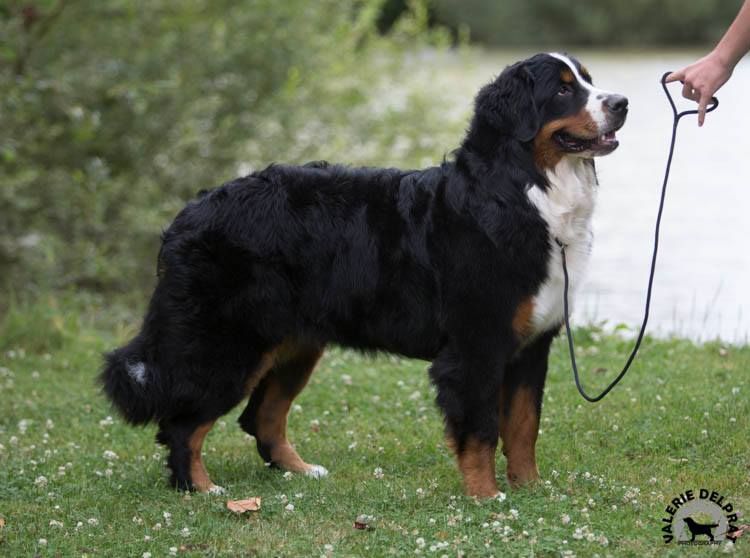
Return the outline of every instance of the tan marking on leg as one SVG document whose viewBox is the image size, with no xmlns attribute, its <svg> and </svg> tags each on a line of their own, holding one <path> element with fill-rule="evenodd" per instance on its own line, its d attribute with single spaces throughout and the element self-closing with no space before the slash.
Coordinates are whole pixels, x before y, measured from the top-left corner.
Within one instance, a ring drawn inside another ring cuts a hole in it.
<svg viewBox="0 0 750 558">
<path fill-rule="evenodd" d="M 273 350 L 262 355 L 260 363 L 252 373 L 248 377 L 245 384 L 245 395 L 249 397 L 260 382 L 272 368 L 276 361 L 278 351 L 278 347 Z"/>
<path fill-rule="evenodd" d="M 513 488 L 538 480 L 539 476 L 535 455 L 535 446 L 538 434 L 539 422 L 535 392 L 529 387 L 519 387 L 513 395 L 508 416 L 501 415 L 501 434 L 503 441 L 503 451 L 507 457 L 507 472 L 508 482 Z"/>
<path fill-rule="evenodd" d="M 449 435 L 448 444 L 456 454 L 458 466 L 463 477 L 466 495 L 482 498 L 494 497 L 498 492 L 495 476 L 495 454 L 496 446 L 481 442 L 474 438 L 469 438 L 460 452 L 455 441 Z"/>
<path fill-rule="evenodd" d="M 288 413 L 294 398 L 304 387 L 313 371 L 322 351 L 316 349 L 314 353 L 306 355 L 300 353 L 294 354 L 291 348 L 286 348 L 283 353 L 283 363 L 281 355 L 278 360 L 281 365 L 301 356 L 310 360 L 307 369 L 300 372 L 300 376 L 304 376 L 292 392 L 285 391 L 282 382 L 274 376 L 270 376 L 264 397 L 257 414 L 257 439 L 270 448 L 270 453 L 273 463 L 287 471 L 310 473 L 316 466 L 304 462 L 288 440 L 286 434 Z"/>
<path fill-rule="evenodd" d="M 202 461 L 202 447 L 205 437 L 211 429 L 215 421 L 211 421 L 197 428 L 189 438 L 188 446 L 190 450 L 190 474 L 192 483 L 195 489 L 201 492 L 207 492 L 216 487 L 210 479 Z"/>
<path fill-rule="evenodd" d="M 533 298 L 529 297 L 521 302 L 516 309 L 512 323 L 512 327 L 517 336 L 521 338 L 524 338 L 531 334 L 533 329 L 532 320 L 534 308 Z"/>
</svg>

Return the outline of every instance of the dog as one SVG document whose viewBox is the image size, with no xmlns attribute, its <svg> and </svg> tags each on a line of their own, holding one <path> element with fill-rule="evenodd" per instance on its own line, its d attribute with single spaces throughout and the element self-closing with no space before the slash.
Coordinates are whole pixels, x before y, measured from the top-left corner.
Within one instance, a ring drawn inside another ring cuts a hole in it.
<svg viewBox="0 0 750 558">
<path fill-rule="evenodd" d="M 687 526 L 692 536 L 690 542 L 694 542 L 697 535 L 707 535 L 710 539 L 710 541 L 714 541 L 714 536 L 711 530 L 719 525 L 717 524 L 701 524 L 697 522 L 690 517 L 684 517 L 683 520 Z"/>
<path fill-rule="evenodd" d="M 355 168 L 319 162 L 298 166 L 276 164 L 202 194 L 181 211 L 163 235 L 158 261 L 158 279 L 139 334 L 130 343 L 108 354 L 100 378 L 105 393 L 130 424 L 158 423 L 157 441 L 168 447 L 172 484 L 177 488 L 220 493 L 201 461 L 202 442 L 216 420 L 246 398 L 250 400 L 238 420 L 242 430 L 255 437 L 261 458 L 282 469 L 321 478 L 328 470 L 303 461 L 286 437 L 287 413 L 329 343 L 371 353 L 383 351 L 431 361 L 429 373 L 444 420 L 445 431 L 469 496 L 496 496 L 495 455 L 500 439 L 507 462 L 507 480 L 514 487 L 539 479 L 535 451 L 550 346 L 563 321 L 563 279 L 558 242 L 566 244 L 571 286 L 580 285 L 592 242 L 591 219 L 598 184 L 593 160 L 618 148 L 616 133 L 626 120 L 628 98 L 595 87 L 587 70 L 572 56 L 542 53 L 510 66 L 477 93 L 468 132 L 450 160 L 428 169 Z"/>
</svg>

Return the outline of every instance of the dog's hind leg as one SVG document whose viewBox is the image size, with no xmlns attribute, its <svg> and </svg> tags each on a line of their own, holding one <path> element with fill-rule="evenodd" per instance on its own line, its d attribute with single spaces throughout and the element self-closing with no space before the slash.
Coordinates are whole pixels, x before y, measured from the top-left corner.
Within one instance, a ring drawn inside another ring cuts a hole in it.
<svg viewBox="0 0 750 558">
<path fill-rule="evenodd" d="M 231 410 L 245 395 L 243 380 L 245 375 L 239 373 L 235 375 L 229 373 L 212 375 L 196 375 L 209 378 L 205 384 L 181 394 L 178 411 L 160 420 L 157 441 L 170 449 L 167 463 L 171 473 L 171 483 L 178 489 L 214 493 L 221 493 L 223 490 L 211 481 L 202 460 L 202 449 L 204 441 L 216 420 Z M 258 357 L 251 356 L 256 363 L 248 377 L 256 382 L 264 376 L 273 364 L 274 352 L 267 352 Z M 236 365 L 222 363 L 218 356 L 213 361 L 216 370 L 232 371 Z"/>
<path fill-rule="evenodd" d="M 169 448 L 168 465 L 171 471 L 171 481 L 174 487 L 181 490 L 197 490 L 201 492 L 219 493 L 223 490 L 214 484 L 209 477 L 202 460 L 202 448 L 204 440 L 216 420 L 203 420 L 191 418 L 182 420 L 176 419 L 160 422 L 160 429 L 157 435 L 157 441 Z"/>
<path fill-rule="evenodd" d="M 238 420 L 243 430 L 256 438 L 258 452 L 266 462 L 288 471 L 305 473 L 310 476 L 321 477 L 327 475 L 327 470 L 320 466 L 306 463 L 288 441 L 286 436 L 287 416 L 294 399 L 306 385 L 323 351 L 321 347 L 286 343 L 277 349 L 274 366 L 254 388 L 247 406 Z"/>
<path fill-rule="evenodd" d="M 535 447 L 538 433 L 544 384 L 546 378 L 549 349 L 554 335 L 550 333 L 543 336 L 524 349 L 507 366 L 500 397 L 500 435 L 503 445 L 503 452 L 507 459 L 507 478 L 511 487 L 516 487 L 539 480 L 539 474 L 536 462 Z"/>
</svg>

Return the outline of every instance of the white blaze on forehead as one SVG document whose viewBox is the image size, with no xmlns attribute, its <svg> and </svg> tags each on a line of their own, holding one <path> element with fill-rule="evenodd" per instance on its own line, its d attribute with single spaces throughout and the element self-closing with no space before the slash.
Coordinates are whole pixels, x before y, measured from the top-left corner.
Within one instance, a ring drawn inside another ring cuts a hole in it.
<svg viewBox="0 0 750 558">
<path fill-rule="evenodd" d="M 550 56 L 559 60 L 568 66 L 579 84 L 589 92 L 586 108 L 590 115 L 600 129 L 606 127 L 607 123 L 607 116 L 603 109 L 603 103 L 606 98 L 612 94 L 612 92 L 595 87 L 586 81 L 581 75 L 575 63 L 568 57 L 559 53 L 549 53 Z"/>
</svg>

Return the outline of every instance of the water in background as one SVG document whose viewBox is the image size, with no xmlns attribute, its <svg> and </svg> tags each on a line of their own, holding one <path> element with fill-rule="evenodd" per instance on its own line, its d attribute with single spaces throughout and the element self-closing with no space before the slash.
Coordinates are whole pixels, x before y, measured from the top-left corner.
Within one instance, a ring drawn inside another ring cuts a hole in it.
<svg viewBox="0 0 750 558">
<path fill-rule="evenodd" d="M 750 335 L 750 177 L 748 166 L 750 151 L 750 117 L 747 102 L 750 85 L 750 62 L 746 58 L 737 66 L 733 78 L 717 93 L 722 106 L 709 116 L 703 128 L 698 128 L 696 117 L 685 117 L 680 125 L 664 215 L 649 329 L 652 334 L 685 336 L 697 340 L 719 339 L 737 343 L 748 342 Z M 596 161 L 601 185 L 594 222 L 595 244 L 588 277 L 577 299 L 573 321 L 578 324 L 589 321 L 636 325 L 642 318 L 658 200 L 667 155 L 672 116 L 659 82 L 663 71 L 677 69 L 695 60 L 701 53 L 595 53 L 574 52 L 593 74 L 595 85 L 627 95 L 630 101 L 629 121 L 619 133 L 620 147 L 614 154 Z M 447 62 L 440 83 L 450 96 L 455 95 L 457 110 L 466 111 L 477 88 L 499 73 L 506 64 L 525 57 L 530 53 L 486 53 L 478 59 L 456 57 Z M 695 104 L 681 99 L 679 84 L 672 95 L 680 98 L 679 106 L 694 108 Z"/>
</svg>

